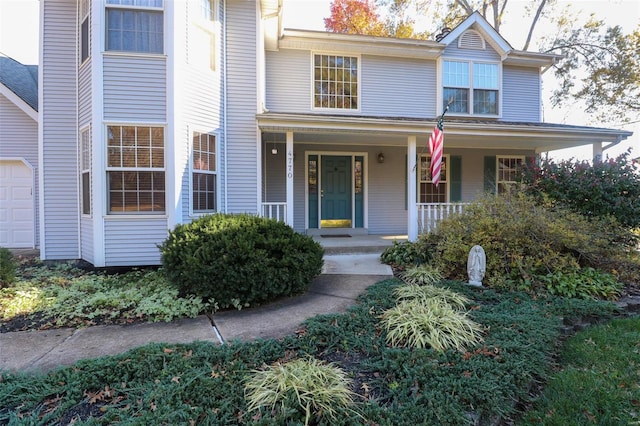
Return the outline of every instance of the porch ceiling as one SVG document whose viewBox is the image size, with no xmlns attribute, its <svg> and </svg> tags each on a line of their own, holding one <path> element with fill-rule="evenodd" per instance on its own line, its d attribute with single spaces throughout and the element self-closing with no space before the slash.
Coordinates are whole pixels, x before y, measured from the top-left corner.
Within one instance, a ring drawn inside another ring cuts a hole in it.
<svg viewBox="0 0 640 426">
<path fill-rule="evenodd" d="M 286 114 L 269 112 L 257 115 L 258 124 L 263 132 L 274 133 L 284 133 L 290 131 L 294 133 L 294 143 L 367 145 L 384 146 L 406 146 L 408 136 L 416 136 L 418 145 L 425 144 L 436 123 L 436 119 L 372 117 L 333 115 Z M 445 148 L 510 149 L 525 149 L 541 152 L 602 142 L 612 144 L 617 143 L 631 136 L 632 132 L 611 129 L 546 123 L 534 123 L 451 119 L 445 121 Z"/>
</svg>

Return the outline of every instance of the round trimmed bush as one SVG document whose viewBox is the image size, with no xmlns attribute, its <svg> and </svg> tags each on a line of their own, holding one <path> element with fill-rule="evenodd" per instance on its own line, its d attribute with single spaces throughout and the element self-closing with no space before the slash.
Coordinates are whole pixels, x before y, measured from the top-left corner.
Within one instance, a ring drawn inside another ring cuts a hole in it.
<svg viewBox="0 0 640 426">
<path fill-rule="evenodd" d="M 307 290 L 313 278 L 321 272 L 323 252 L 322 247 L 310 237 L 297 233 L 289 226 L 281 222 L 246 214 L 215 214 L 202 217 L 190 223 L 177 225 L 160 247 L 164 269 L 168 278 L 184 294 L 194 294 L 208 300 L 212 299 L 221 308 L 232 306 L 239 308 L 273 300 L 279 297 L 302 293 Z"/>
</svg>

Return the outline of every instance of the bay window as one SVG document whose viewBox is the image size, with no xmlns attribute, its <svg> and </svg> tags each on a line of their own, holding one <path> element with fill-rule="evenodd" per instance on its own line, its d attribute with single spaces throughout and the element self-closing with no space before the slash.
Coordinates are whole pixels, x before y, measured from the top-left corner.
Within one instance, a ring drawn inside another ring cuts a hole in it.
<svg viewBox="0 0 640 426">
<path fill-rule="evenodd" d="M 163 20 L 163 0 L 107 0 L 106 15 L 106 50 L 130 52 L 163 54 L 164 25 Z"/>
<path fill-rule="evenodd" d="M 107 173 L 108 213 L 114 214 L 121 213 L 165 213 L 165 161 L 164 128 L 151 126 L 107 126 Z"/>
<path fill-rule="evenodd" d="M 192 142 L 192 212 L 199 213 L 215 212 L 217 209 L 217 179 L 216 156 L 216 135 L 194 132 Z"/>
</svg>

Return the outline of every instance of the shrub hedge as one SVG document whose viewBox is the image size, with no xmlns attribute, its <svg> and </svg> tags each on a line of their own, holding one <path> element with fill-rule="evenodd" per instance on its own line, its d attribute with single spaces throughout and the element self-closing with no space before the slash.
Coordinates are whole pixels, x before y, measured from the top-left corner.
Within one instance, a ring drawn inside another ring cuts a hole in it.
<svg viewBox="0 0 640 426">
<path fill-rule="evenodd" d="M 302 293 L 308 289 L 312 279 L 321 272 L 323 248 L 310 237 L 296 233 L 290 226 L 277 221 L 246 214 L 215 214 L 202 217 L 190 223 L 178 225 L 160 247 L 164 269 L 169 279 L 184 294 L 190 293 L 212 301 L 220 308 L 232 306 L 240 308 L 269 301 L 279 297 Z"/>
</svg>

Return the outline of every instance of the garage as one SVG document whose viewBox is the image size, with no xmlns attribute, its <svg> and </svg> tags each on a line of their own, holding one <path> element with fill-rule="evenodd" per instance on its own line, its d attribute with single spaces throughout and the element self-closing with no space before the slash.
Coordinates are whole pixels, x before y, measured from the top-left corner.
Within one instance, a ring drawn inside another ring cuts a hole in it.
<svg viewBox="0 0 640 426">
<path fill-rule="evenodd" d="M 34 180 L 32 168 L 24 162 L 19 160 L 0 160 L 0 247 L 17 248 L 34 248 L 34 215 L 33 184 Z"/>
</svg>

